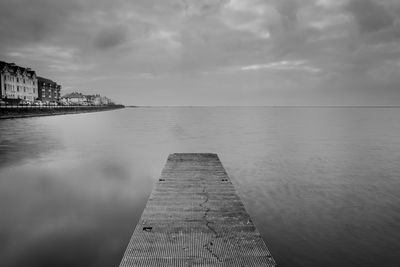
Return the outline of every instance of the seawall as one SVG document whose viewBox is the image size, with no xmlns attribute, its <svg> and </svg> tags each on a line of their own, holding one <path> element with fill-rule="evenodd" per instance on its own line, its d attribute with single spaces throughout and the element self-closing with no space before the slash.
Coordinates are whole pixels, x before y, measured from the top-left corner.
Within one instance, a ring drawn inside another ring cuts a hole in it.
<svg viewBox="0 0 400 267">
<path fill-rule="evenodd" d="M 25 118 L 30 117 L 49 116 L 58 115 L 73 114 L 95 112 L 126 108 L 122 105 L 112 105 L 110 106 L 73 106 L 41 107 L 3 107 L 5 106 L 0 107 L 0 119 L 6 119 Z"/>
</svg>

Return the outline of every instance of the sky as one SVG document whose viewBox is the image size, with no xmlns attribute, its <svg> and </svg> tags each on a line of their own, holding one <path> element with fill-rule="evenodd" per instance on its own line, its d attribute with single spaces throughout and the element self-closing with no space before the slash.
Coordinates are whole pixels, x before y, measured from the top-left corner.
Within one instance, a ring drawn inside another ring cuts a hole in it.
<svg viewBox="0 0 400 267">
<path fill-rule="evenodd" d="M 54 80 L 63 86 L 62 93 L 78 91 L 88 94 L 97 93 L 108 96 L 118 103 L 129 105 L 183 106 L 202 105 L 254 106 L 307 105 L 400 105 L 400 1 L 396 0 L 137 0 L 0 0 L 0 60 L 11 62 L 34 69 L 38 75 Z"/>
</svg>

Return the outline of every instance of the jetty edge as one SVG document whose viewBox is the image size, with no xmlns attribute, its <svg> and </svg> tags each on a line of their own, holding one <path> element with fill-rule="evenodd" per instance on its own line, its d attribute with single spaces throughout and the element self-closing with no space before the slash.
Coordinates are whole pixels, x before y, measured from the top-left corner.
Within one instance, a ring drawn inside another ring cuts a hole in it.
<svg viewBox="0 0 400 267">
<path fill-rule="evenodd" d="M 140 219 L 135 228 L 119 267 L 147 266 L 278 266 L 246 210 L 217 155 L 210 153 L 176 153 L 170 154 L 160 176 L 153 189 Z"/>
</svg>

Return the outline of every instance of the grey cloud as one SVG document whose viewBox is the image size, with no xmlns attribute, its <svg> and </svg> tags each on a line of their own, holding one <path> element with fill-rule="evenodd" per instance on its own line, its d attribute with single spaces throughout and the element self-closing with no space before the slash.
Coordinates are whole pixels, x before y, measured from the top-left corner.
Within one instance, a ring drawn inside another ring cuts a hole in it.
<svg viewBox="0 0 400 267">
<path fill-rule="evenodd" d="M 8 0 L 0 1 L 0 23 L 2 26 L 0 29 L 0 33 L 2 37 L 2 42 L 12 43 L 15 42 L 19 42 L 40 41 L 48 37 L 52 34 L 57 34 L 61 32 L 68 21 L 74 13 L 79 12 L 80 6 L 78 2 L 74 1 L 57 1 L 41 0 L 33 2 L 26 0 L 18 1 Z"/>
<path fill-rule="evenodd" d="M 220 7 L 229 2 L 229 0 L 222 0 L 212 1 L 208 0 L 204 1 L 190 0 L 182 0 L 182 3 L 184 11 L 186 15 L 199 15 L 214 14 L 219 11 Z"/>
<path fill-rule="evenodd" d="M 296 24 L 297 20 L 298 5 L 296 1 L 292 0 L 285 0 L 283 1 L 279 1 L 277 5 L 277 11 L 280 13 L 282 22 L 285 27 L 292 27 Z"/>
<path fill-rule="evenodd" d="M 0 37 L 0 56 L 2 60 L 14 62 L 31 67 L 63 84 L 65 88 L 78 88 L 83 91 L 90 90 L 107 90 L 101 88 L 115 88 L 109 96 L 117 92 L 116 99 L 126 99 L 127 94 L 137 92 L 126 74 L 138 77 L 144 73 L 156 73 L 159 79 L 141 79 L 143 88 L 164 87 L 163 77 L 177 76 L 184 81 L 190 75 L 201 73 L 216 73 L 221 70 L 268 63 L 277 61 L 306 60 L 327 73 L 334 72 L 350 78 L 355 72 L 364 73 L 380 66 L 389 56 L 381 51 L 388 50 L 388 45 L 400 41 L 400 6 L 397 0 L 351 0 L 337 1 L 333 0 L 319 1 L 317 6 L 317 0 L 203 0 L 175 0 L 167 1 L 145 0 L 85 0 L 35 0 L 34 4 L 28 0 L 1 0 L 0 5 Z M 60 57 L 59 51 L 68 51 L 71 57 Z M 126 80 L 105 79 L 105 77 L 117 77 L 121 74 Z M 113 62 L 113 70 L 106 69 L 103 64 Z M 65 68 L 54 68 L 53 60 Z M 276 80 L 286 79 L 277 72 Z M 171 96 L 177 89 L 171 85 Z M 250 78 L 246 77 L 244 83 L 251 83 Z M 399 58 L 396 51 L 390 57 Z M 77 66 L 74 71 L 66 66 Z M 101 82 L 97 82 L 96 77 L 102 77 Z"/>
<path fill-rule="evenodd" d="M 364 33 L 369 33 L 378 31 L 385 28 L 393 25 L 394 19 L 382 4 L 378 4 L 378 3 L 372 0 L 351 0 L 347 6 L 347 10 L 353 14 L 361 32 Z"/>
<path fill-rule="evenodd" d="M 102 29 L 97 35 L 95 38 L 94 43 L 95 47 L 99 48 L 100 49 L 107 49 L 115 47 L 123 43 L 127 40 L 128 32 L 128 30 L 126 26 L 121 25 L 117 25 L 112 27 Z"/>
</svg>

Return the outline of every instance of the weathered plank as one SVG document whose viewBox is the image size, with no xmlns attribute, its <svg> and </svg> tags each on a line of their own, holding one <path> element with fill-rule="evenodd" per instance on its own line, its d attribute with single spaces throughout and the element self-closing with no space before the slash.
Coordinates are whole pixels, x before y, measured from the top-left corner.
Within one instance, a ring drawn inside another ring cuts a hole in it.
<svg viewBox="0 0 400 267">
<path fill-rule="evenodd" d="M 119 267 L 146 266 L 277 266 L 263 240 L 253 223 L 220 161 L 216 154 L 180 154 L 170 154 L 159 179 L 150 196 L 145 209 L 135 229 Z"/>
</svg>

